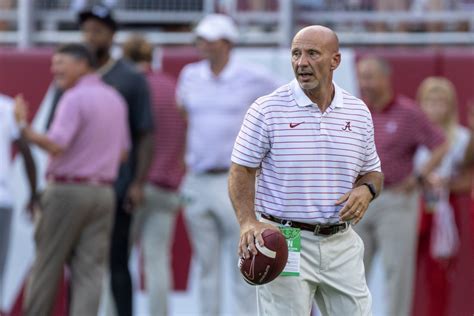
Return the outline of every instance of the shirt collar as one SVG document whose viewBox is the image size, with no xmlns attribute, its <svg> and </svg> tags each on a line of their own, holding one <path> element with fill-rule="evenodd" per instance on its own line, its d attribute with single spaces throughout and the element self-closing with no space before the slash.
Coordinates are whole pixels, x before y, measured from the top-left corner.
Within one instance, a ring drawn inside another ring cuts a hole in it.
<svg viewBox="0 0 474 316">
<path fill-rule="evenodd" d="M 101 81 L 100 77 L 98 74 L 92 73 L 91 74 L 87 74 L 81 77 L 78 81 L 76 85 L 77 86 L 96 82 Z"/>
<path fill-rule="evenodd" d="M 104 76 L 113 68 L 117 61 L 115 59 L 111 58 L 109 58 L 109 60 L 103 65 L 99 68 L 98 68 L 96 72 L 101 75 Z"/>
<path fill-rule="evenodd" d="M 218 76 L 216 76 L 212 73 L 209 61 L 205 60 L 203 65 L 205 66 L 202 69 L 202 75 L 203 75 L 205 79 L 213 79 L 217 80 L 222 79 L 224 80 L 232 78 L 239 66 L 232 54 L 229 57 L 228 63 L 226 64 L 224 68 Z"/>
<path fill-rule="evenodd" d="M 332 101 L 330 106 L 334 106 L 336 108 L 343 108 L 344 106 L 344 100 L 343 93 L 343 89 L 338 86 L 334 81 L 333 84 L 335 91 L 334 97 Z"/>
<path fill-rule="evenodd" d="M 385 113 L 387 112 L 395 105 L 396 101 L 396 97 L 394 95 L 392 98 L 387 104 L 380 112 L 381 113 Z"/>
<path fill-rule="evenodd" d="M 295 98 L 295 100 L 298 106 L 303 107 L 312 106 L 316 104 L 309 99 L 309 98 L 304 92 L 295 78 L 290 83 L 290 87 Z M 335 90 L 334 98 L 328 108 L 334 107 L 337 108 L 343 108 L 343 93 L 341 88 L 333 81 L 333 85 Z"/>
</svg>

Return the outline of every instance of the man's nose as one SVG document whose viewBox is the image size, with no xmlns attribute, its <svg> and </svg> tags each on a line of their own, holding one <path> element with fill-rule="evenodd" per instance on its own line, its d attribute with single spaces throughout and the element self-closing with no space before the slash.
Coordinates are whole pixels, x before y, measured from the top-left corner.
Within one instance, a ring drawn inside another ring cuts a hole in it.
<svg viewBox="0 0 474 316">
<path fill-rule="evenodd" d="M 299 58 L 297 63 L 299 67 L 300 66 L 303 66 L 308 65 L 308 59 L 307 54 L 303 53 L 302 53 Z"/>
</svg>

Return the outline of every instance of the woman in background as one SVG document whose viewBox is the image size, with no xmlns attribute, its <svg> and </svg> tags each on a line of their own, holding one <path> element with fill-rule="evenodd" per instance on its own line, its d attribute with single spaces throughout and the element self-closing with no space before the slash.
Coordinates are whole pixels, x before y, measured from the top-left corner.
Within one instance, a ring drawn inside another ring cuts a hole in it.
<svg viewBox="0 0 474 316">
<path fill-rule="evenodd" d="M 463 165 L 464 157 L 469 140 L 469 130 L 459 124 L 457 106 L 457 98 L 455 89 L 452 83 L 444 77 L 428 77 L 423 81 L 418 89 L 417 96 L 418 103 L 429 119 L 443 129 L 450 144 L 450 149 L 435 172 L 426 179 L 420 179 L 424 185 L 424 191 L 420 218 L 416 284 L 413 311 L 413 315 L 454 315 L 457 308 L 457 300 L 468 292 L 459 291 L 463 282 L 469 287 L 469 280 L 471 272 L 463 270 L 465 259 L 472 262 L 473 254 L 471 243 L 472 227 L 468 207 L 459 203 L 459 196 L 468 194 L 470 189 L 471 177 Z M 415 166 L 421 165 L 431 156 L 428 148 L 420 148 L 415 158 Z"/>
</svg>

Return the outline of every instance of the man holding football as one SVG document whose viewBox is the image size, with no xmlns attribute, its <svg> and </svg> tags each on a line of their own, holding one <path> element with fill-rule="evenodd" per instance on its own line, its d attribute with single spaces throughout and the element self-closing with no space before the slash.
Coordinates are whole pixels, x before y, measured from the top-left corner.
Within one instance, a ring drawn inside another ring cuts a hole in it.
<svg viewBox="0 0 474 316">
<path fill-rule="evenodd" d="M 270 283 L 257 287 L 258 315 L 309 315 L 314 299 L 323 315 L 371 315 L 371 296 L 366 283 L 363 261 L 363 243 L 359 236 L 352 230 L 351 225 L 360 221 L 372 200 L 377 197 L 382 188 L 383 176 L 373 137 L 374 133 L 371 115 L 367 107 L 363 102 L 336 85 L 332 80 L 334 70 L 339 66 L 341 59 L 338 38 L 332 30 L 322 26 L 308 26 L 299 31 L 292 40 L 291 59 L 296 79 L 254 102 L 248 111 L 234 146 L 229 179 L 229 192 L 241 229 L 239 255 L 245 258 L 258 254 L 255 244 L 263 245 L 262 232 L 267 229 L 282 230 L 289 244 L 297 246 L 290 248 L 288 262 L 282 274 Z"/>
</svg>

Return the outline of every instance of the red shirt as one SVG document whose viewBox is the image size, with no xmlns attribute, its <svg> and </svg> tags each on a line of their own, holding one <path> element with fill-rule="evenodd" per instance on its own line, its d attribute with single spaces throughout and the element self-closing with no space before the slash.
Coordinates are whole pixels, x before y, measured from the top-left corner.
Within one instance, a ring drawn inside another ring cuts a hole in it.
<svg viewBox="0 0 474 316">
<path fill-rule="evenodd" d="M 173 78 L 161 72 L 150 72 L 147 76 L 151 92 L 153 112 L 155 118 L 154 153 L 154 160 L 150 169 L 148 180 L 156 185 L 167 189 L 174 190 L 178 189 L 184 174 L 184 165 L 183 158 L 185 143 L 186 124 L 175 102 L 175 90 L 176 84 Z"/>
<path fill-rule="evenodd" d="M 385 177 L 385 186 L 388 187 L 399 184 L 408 176 L 412 173 L 413 167 L 413 158 L 418 147 L 424 145 L 431 149 L 433 149 L 444 142 L 443 131 L 430 122 L 419 107 L 411 100 L 402 96 L 397 96 L 383 111 L 377 112 L 371 109 L 374 124 L 376 148 L 381 161 L 382 171 Z"/>
</svg>

